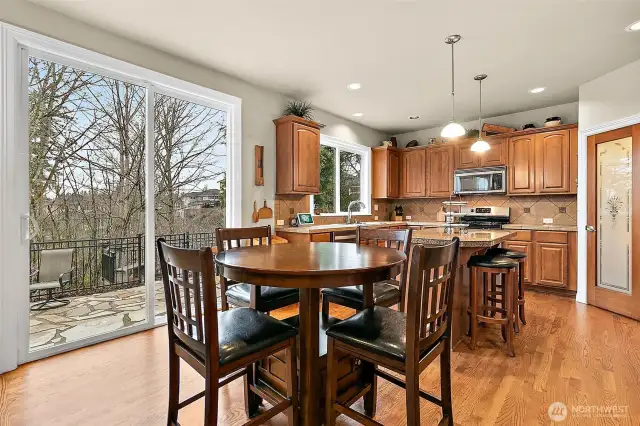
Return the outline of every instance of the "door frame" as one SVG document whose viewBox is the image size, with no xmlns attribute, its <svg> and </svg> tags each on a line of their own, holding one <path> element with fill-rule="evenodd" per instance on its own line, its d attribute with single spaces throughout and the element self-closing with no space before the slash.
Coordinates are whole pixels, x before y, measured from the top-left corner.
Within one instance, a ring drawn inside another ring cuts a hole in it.
<svg viewBox="0 0 640 426">
<path fill-rule="evenodd" d="M 576 300 L 581 303 L 588 304 L 588 258 L 587 249 L 588 233 L 585 228 L 588 224 L 588 216 L 587 212 L 589 199 L 588 194 L 587 185 L 582 183 L 587 181 L 588 169 L 587 159 L 588 137 L 598 134 L 634 125 L 640 124 L 640 114 L 636 114 L 584 129 L 579 129 L 578 162 L 578 185 L 577 206 L 578 214 L 577 223 L 578 233 L 577 237 L 578 253 L 577 263 L 578 269 L 578 276 Z"/>
<path fill-rule="evenodd" d="M 227 197 L 226 210 L 227 226 L 237 227 L 242 225 L 242 194 L 241 164 L 242 150 L 241 99 L 227 94 L 160 73 L 4 23 L 0 21 L 0 233 L 3 237 L 0 241 L 0 349 L 0 373 L 14 369 L 20 364 L 159 326 L 153 314 L 155 296 L 153 286 L 147 284 L 147 322 L 113 332 L 102 334 L 60 346 L 29 353 L 29 292 L 17 290 L 17 283 L 28 283 L 29 275 L 27 268 L 16 268 L 12 265 L 29 265 L 29 244 L 25 238 L 28 229 L 20 215 L 28 209 L 28 179 L 18 178 L 28 165 L 28 108 L 23 95 L 27 82 L 23 77 L 26 65 L 25 56 L 32 53 L 39 57 L 145 87 L 147 91 L 146 164 L 146 195 L 145 230 L 153 230 L 145 233 L 145 264 L 155 264 L 155 249 L 154 232 L 154 172 L 153 115 L 153 94 L 158 93 L 213 107 L 228 113 L 227 146 Z M 145 283 L 154 283 L 154 268 L 146 268 Z"/>
</svg>

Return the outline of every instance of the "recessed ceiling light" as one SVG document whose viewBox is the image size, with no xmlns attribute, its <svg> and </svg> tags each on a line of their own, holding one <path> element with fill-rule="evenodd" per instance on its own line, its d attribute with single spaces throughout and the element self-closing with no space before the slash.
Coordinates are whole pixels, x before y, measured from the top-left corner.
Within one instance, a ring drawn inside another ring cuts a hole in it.
<svg viewBox="0 0 640 426">
<path fill-rule="evenodd" d="M 347 86 L 348 90 L 352 90 L 353 91 L 358 90 L 362 88 L 362 84 L 358 83 L 352 83 Z"/>
<path fill-rule="evenodd" d="M 630 32 L 639 31 L 640 31 L 640 20 L 639 20 L 626 27 L 626 31 Z"/>
<path fill-rule="evenodd" d="M 535 94 L 543 92 L 546 89 L 543 87 L 537 87 L 539 88 L 534 88 L 529 90 L 530 93 Z"/>
<path fill-rule="evenodd" d="M 412 120 L 416 120 L 420 118 L 418 115 L 413 115 L 408 117 L 410 118 L 408 119 Z"/>
<path fill-rule="evenodd" d="M 355 113 L 351 114 L 355 117 L 362 117 L 364 114 L 360 112 Z"/>
</svg>

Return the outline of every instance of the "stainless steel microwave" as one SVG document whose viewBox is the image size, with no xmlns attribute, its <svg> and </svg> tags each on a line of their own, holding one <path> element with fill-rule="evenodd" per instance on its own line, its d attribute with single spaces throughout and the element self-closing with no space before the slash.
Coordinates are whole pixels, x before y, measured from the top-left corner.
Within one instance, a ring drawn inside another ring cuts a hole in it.
<svg viewBox="0 0 640 426">
<path fill-rule="evenodd" d="M 491 167 L 468 169 L 459 169 L 454 172 L 454 191 L 459 194 L 481 194 L 494 193 L 501 194 L 506 193 L 506 166 L 499 166 L 495 167 Z"/>
</svg>

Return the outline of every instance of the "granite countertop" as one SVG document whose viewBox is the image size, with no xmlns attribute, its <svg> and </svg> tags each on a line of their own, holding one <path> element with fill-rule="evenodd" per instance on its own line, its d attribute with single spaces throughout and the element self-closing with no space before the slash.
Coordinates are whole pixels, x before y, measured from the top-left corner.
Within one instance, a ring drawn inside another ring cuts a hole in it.
<svg viewBox="0 0 640 426">
<path fill-rule="evenodd" d="M 380 228 L 392 226 L 399 226 L 403 225 L 429 227 L 437 228 L 446 226 L 444 222 L 397 221 L 380 221 L 376 222 L 363 222 L 355 224 L 338 224 L 314 225 L 295 227 L 283 227 L 285 226 L 276 227 L 276 232 L 285 232 L 309 234 L 344 231 L 355 230 L 357 226 L 361 226 L 369 228 Z"/>
<path fill-rule="evenodd" d="M 445 244 L 450 241 L 455 237 L 460 237 L 461 248 L 478 247 L 491 247 L 499 244 L 504 240 L 508 239 L 517 233 L 513 230 L 469 230 L 468 234 L 460 233 L 448 234 L 436 229 L 427 229 L 423 230 L 417 230 L 412 233 L 412 242 L 417 244 L 438 245 Z"/>
<path fill-rule="evenodd" d="M 531 225 L 511 224 L 503 225 L 503 229 L 522 230 L 527 230 L 550 231 L 573 232 L 577 232 L 577 226 L 565 225 Z"/>
</svg>

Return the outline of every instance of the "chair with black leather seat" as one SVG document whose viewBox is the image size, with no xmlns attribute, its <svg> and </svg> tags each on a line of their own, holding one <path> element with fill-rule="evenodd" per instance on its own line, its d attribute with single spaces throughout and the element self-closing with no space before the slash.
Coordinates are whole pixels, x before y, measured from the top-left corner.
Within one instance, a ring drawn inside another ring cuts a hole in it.
<svg viewBox="0 0 640 426">
<path fill-rule="evenodd" d="M 299 290 L 295 288 L 287 288 L 258 286 L 250 284 L 233 282 L 220 275 L 221 303 L 223 311 L 229 310 L 229 305 L 240 307 L 250 307 L 262 312 L 268 312 L 298 303 L 299 299 Z M 216 245 L 219 253 L 233 248 L 248 246 L 272 244 L 271 226 L 236 228 L 216 228 Z"/>
<path fill-rule="evenodd" d="M 334 426 L 338 414 L 343 414 L 363 424 L 370 425 L 380 424 L 337 401 L 338 361 L 345 353 L 406 376 L 404 381 L 378 368 L 374 374 L 406 389 L 407 425 L 420 425 L 420 396 L 442 408 L 443 417 L 439 424 L 453 425 L 451 393 L 451 320 L 453 308 L 454 285 L 458 266 L 459 240 L 456 236 L 450 244 L 439 247 L 414 246 L 411 251 L 407 285 L 407 314 L 386 307 L 376 306 L 364 310 L 351 317 L 332 326 L 327 330 L 328 342 L 327 365 L 327 390 L 325 420 L 325 426 Z M 440 355 L 441 397 L 437 398 L 419 389 L 419 375 Z"/>
<path fill-rule="evenodd" d="M 169 247 L 161 237 L 157 243 L 164 286 L 169 338 L 169 397 L 167 426 L 178 425 L 178 411 L 200 398 L 205 397 L 205 425 L 217 425 L 218 389 L 237 378 L 245 377 L 245 403 L 248 408 L 260 397 L 266 397 L 253 383 L 253 364 L 259 360 L 282 351 L 286 351 L 286 396 L 275 403 L 273 407 L 246 423 L 253 425 L 262 424 L 277 414 L 286 412 L 289 425 L 298 425 L 298 415 L 296 353 L 296 328 L 251 308 L 240 308 L 222 312 L 217 311 L 214 261 L 212 249 L 208 247 L 198 250 Z M 179 402 L 180 366 L 181 358 L 205 378 L 205 391 Z M 249 414 L 258 414 L 256 409 Z"/>
<path fill-rule="evenodd" d="M 491 248 L 485 254 L 496 257 L 499 256 L 515 260 L 518 262 L 518 278 L 517 303 L 516 310 L 519 318 L 523 325 L 526 325 L 525 310 L 525 300 L 524 277 L 524 264 L 527 258 L 527 254 L 516 250 L 501 248 Z M 514 321 L 514 327 L 517 333 L 519 330 L 518 321 Z M 493 284 L 495 284 L 495 279 Z"/>
<path fill-rule="evenodd" d="M 518 266 L 518 261 L 509 258 L 484 254 L 469 257 L 468 265 L 471 274 L 468 313 L 470 317 L 469 333 L 470 337 L 469 347 L 472 351 L 476 347 L 478 332 L 478 323 L 501 324 L 502 335 L 506 343 L 507 352 L 511 356 L 515 356 L 513 345 L 514 333 L 515 306 L 517 302 L 516 281 L 515 271 Z M 483 278 L 481 282 L 483 295 L 481 304 L 478 303 L 478 274 L 482 274 Z M 495 278 L 498 274 L 504 278 L 498 289 L 494 284 L 489 289 L 490 282 L 495 283 Z M 499 308 L 496 303 L 488 305 L 487 301 L 500 303 Z M 496 318 L 495 313 L 500 313 L 502 317 Z"/>
<path fill-rule="evenodd" d="M 371 229 L 358 227 L 356 231 L 356 245 L 372 245 L 392 248 L 403 251 L 408 256 L 410 252 L 412 230 Z M 405 299 L 405 292 L 406 262 L 397 278 L 380 282 L 374 284 L 374 304 L 387 307 L 399 305 L 399 311 L 404 311 Z M 363 301 L 363 293 L 362 286 L 348 286 L 322 289 L 322 311 L 325 316 L 329 314 L 329 304 L 334 303 L 354 309 L 358 311 L 362 309 Z"/>
</svg>

